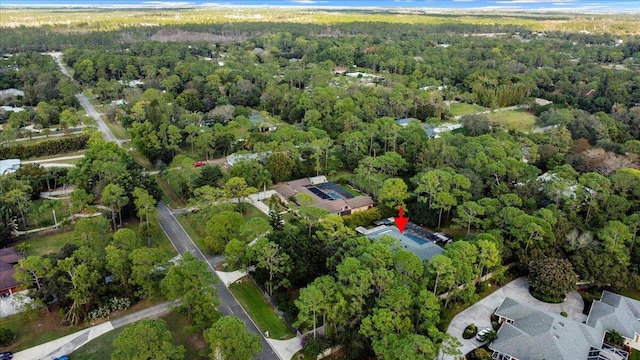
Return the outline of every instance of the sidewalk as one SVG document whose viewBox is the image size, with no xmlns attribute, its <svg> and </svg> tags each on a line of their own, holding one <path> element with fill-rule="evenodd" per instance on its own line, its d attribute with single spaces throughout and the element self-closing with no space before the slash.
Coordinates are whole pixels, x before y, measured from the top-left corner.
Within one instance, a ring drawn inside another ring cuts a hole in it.
<svg viewBox="0 0 640 360">
<path fill-rule="evenodd" d="M 15 353 L 13 357 L 14 360 L 49 360 L 62 355 L 71 353 L 88 342 L 112 330 L 146 318 L 158 316 L 170 311 L 169 307 L 174 303 L 168 302 L 150 307 L 132 314 L 88 328 L 55 340 Z"/>
<path fill-rule="evenodd" d="M 247 275 L 247 271 L 237 271 L 227 272 L 219 271 L 215 271 L 216 274 L 224 284 L 227 287 L 241 278 Z"/>
</svg>

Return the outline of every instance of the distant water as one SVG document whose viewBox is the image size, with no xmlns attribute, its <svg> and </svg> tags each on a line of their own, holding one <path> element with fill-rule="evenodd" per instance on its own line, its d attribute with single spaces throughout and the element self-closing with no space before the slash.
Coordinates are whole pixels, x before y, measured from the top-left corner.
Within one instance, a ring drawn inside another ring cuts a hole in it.
<svg viewBox="0 0 640 360">
<path fill-rule="evenodd" d="M 544 0 L 218 0 L 177 0 L 157 1 L 135 0 L 0 0 L 0 7 L 13 6 L 90 6 L 110 7 L 131 6 L 166 7 L 174 6 L 278 6 L 301 7 L 313 7 L 394 8 L 458 9 L 532 11 L 609 12 L 633 12 L 640 13 L 640 0 L 554 0 L 550 1 Z"/>
</svg>

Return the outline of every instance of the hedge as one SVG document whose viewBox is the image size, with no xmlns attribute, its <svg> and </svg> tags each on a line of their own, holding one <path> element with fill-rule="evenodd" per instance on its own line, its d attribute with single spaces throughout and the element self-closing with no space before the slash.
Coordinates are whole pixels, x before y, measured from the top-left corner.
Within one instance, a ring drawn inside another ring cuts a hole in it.
<svg viewBox="0 0 640 360">
<path fill-rule="evenodd" d="M 26 159 L 34 157 L 38 157 L 47 156 L 76 151 L 86 148 L 90 136 L 85 134 L 77 136 L 67 137 L 57 139 L 53 139 L 24 146 L 20 145 L 5 147 L 0 147 L 0 159 L 14 158 L 21 159 Z"/>
</svg>

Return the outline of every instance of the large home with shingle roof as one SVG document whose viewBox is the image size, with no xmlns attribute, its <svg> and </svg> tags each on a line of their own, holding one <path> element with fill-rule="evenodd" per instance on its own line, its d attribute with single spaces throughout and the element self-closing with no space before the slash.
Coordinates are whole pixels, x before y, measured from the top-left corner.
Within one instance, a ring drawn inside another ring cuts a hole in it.
<svg viewBox="0 0 640 360">
<path fill-rule="evenodd" d="M 586 323 L 581 323 L 554 313 L 547 312 L 518 302 L 508 297 L 503 301 L 494 314 L 502 325 L 497 333 L 498 338 L 489 345 L 493 359 L 504 360 L 536 360 L 540 359 L 567 360 L 622 360 L 628 358 L 628 353 L 603 343 L 606 331 L 615 330 L 625 338 L 625 345 L 640 351 L 640 302 L 604 290 L 601 301 L 594 301 Z"/>
<path fill-rule="evenodd" d="M 14 265 L 17 264 L 20 259 L 24 258 L 23 254 L 18 252 L 12 247 L 0 249 L 0 296 L 2 296 L 15 293 L 17 287 L 17 283 L 13 276 L 15 272 Z"/>
<path fill-rule="evenodd" d="M 299 194 L 307 194 L 314 200 L 312 205 L 324 209 L 333 214 L 348 215 L 352 213 L 369 209 L 373 207 L 373 201 L 370 196 L 364 195 L 354 196 L 346 193 L 340 189 L 338 185 L 327 181 L 326 176 L 316 176 L 318 177 L 305 178 L 282 183 L 274 189 L 282 199 L 286 201 L 292 200 L 296 202 L 295 196 Z"/>
</svg>

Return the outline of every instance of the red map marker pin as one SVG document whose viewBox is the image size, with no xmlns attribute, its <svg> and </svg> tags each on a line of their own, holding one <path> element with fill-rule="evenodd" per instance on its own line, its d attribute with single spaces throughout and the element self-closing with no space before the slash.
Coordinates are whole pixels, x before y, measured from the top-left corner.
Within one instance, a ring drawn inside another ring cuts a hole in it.
<svg viewBox="0 0 640 360">
<path fill-rule="evenodd" d="M 408 221 L 408 217 L 403 217 L 403 208 L 399 206 L 399 216 L 394 218 L 395 223 L 400 233 L 404 233 L 403 232 Z"/>
</svg>

